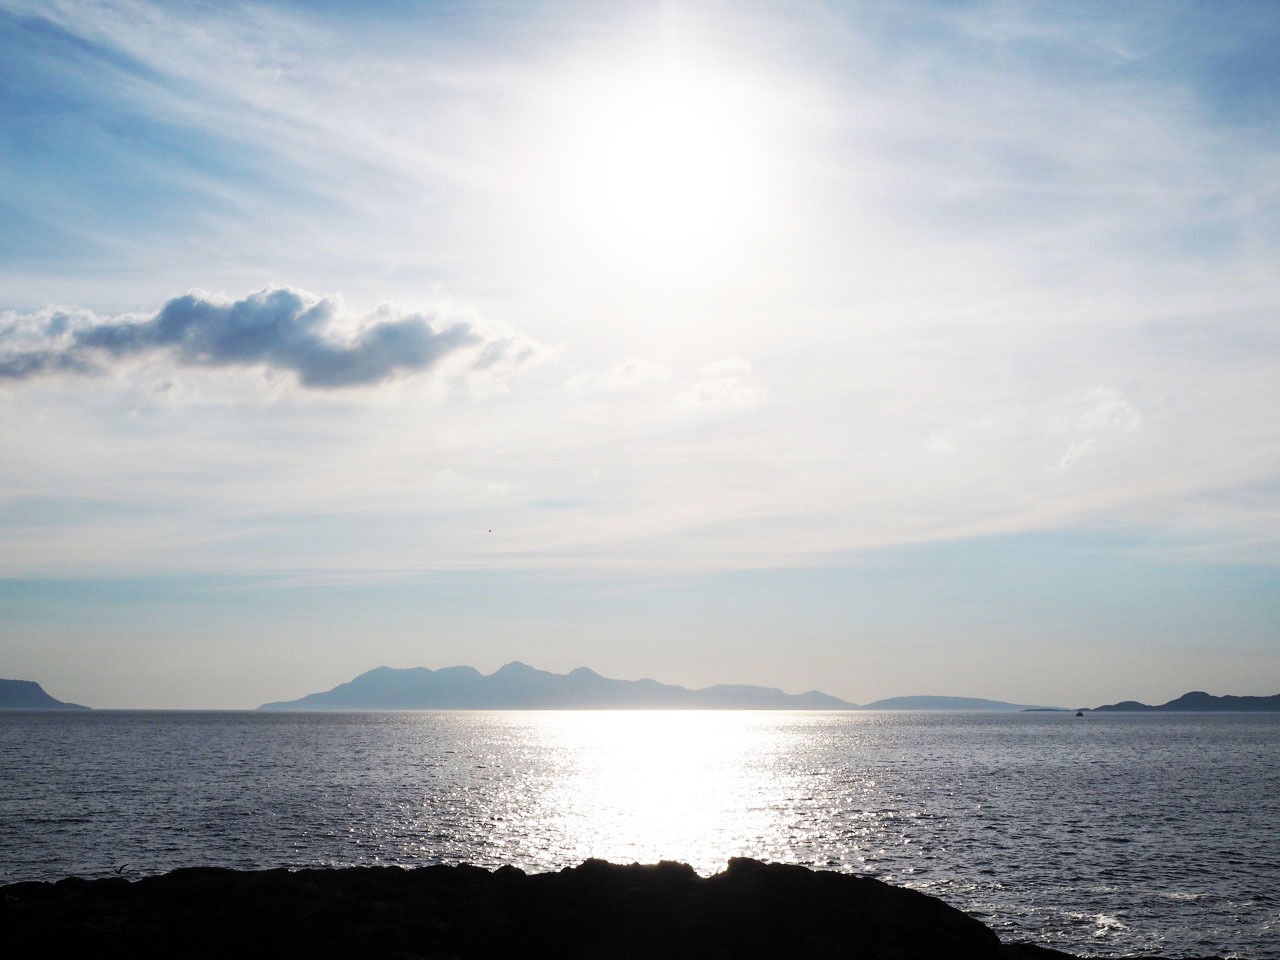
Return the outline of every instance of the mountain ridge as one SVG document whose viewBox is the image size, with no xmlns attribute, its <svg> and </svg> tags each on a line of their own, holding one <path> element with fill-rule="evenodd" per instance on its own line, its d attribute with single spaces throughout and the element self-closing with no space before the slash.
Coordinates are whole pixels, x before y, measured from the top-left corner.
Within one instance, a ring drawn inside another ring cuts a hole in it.
<svg viewBox="0 0 1280 960">
<path fill-rule="evenodd" d="M 449 709 L 815 709 L 856 710 L 856 705 L 816 690 L 793 695 L 776 688 L 739 684 L 721 684 L 697 690 L 661 683 L 650 678 L 632 681 L 607 678 L 584 666 L 564 674 L 554 674 L 514 660 L 488 676 L 466 665 L 438 669 L 377 667 L 327 691 L 316 692 L 294 700 L 266 702 L 257 709 L 269 711 Z"/>
</svg>

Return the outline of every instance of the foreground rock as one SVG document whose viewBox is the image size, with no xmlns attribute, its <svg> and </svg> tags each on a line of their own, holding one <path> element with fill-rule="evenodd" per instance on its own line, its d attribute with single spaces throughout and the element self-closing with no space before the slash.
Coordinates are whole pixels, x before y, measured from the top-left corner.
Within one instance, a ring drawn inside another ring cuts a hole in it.
<svg viewBox="0 0 1280 960">
<path fill-rule="evenodd" d="M 16 884 L 0 888 L 0 928 L 7 944 L 27 944 L 27 956 L 130 958 L 166 957 L 385 958 L 639 958 L 764 958 L 892 960 L 1050 960 L 1069 956 L 1027 945 L 1005 947 L 983 924 L 934 898 L 861 877 L 735 858 L 724 873 L 704 879 L 683 863 L 619 866 L 593 860 L 555 874 L 527 875 L 509 866 L 493 872 L 467 866 L 245 872 L 197 867 L 132 882 L 121 878 Z"/>
</svg>

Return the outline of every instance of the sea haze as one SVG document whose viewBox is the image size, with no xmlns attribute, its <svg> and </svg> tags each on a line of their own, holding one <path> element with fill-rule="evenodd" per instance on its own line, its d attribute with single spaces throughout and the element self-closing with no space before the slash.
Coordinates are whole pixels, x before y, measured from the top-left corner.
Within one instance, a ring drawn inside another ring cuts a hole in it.
<svg viewBox="0 0 1280 960">
<path fill-rule="evenodd" d="M 1280 864 L 1274 825 L 1280 822 L 1280 715 L 1124 715 L 684 711 L 637 712 L 189 713 L 96 711 L 91 713 L 0 713 L 0 864 L 0 880 L 148 874 L 201 863 L 246 868 L 313 865 L 471 863 L 549 872 L 594 856 L 621 862 L 680 859 L 709 875 L 735 854 L 871 875 L 937 895 L 985 921 L 1005 939 L 1030 939 L 1083 954 L 1237 955 L 1277 959 Z"/>
</svg>

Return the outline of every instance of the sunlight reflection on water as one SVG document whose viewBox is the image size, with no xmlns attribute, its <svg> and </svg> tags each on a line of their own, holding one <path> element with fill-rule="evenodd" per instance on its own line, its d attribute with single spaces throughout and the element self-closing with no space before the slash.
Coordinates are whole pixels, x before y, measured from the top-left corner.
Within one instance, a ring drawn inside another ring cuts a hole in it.
<svg viewBox="0 0 1280 960">
<path fill-rule="evenodd" d="M 541 819 L 571 859 L 597 858 L 646 862 L 679 857 L 704 873 L 722 869 L 728 852 L 757 852 L 764 837 L 776 831 L 778 814 L 801 788 L 778 761 L 787 748 L 787 723 L 753 722 L 753 715 L 721 712 L 629 712 L 550 714 L 532 722 L 549 755 L 556 757 L 554 780 L 541 798 Z"/>
<path fill-rule="evenodd" d="M 123 863 L 137 876 L 201 863 L 235 867 L 458 863 L 552 871 L 595 857 L 624 862 L 684 861 L 709 876 L 735 855 L 868 874 L 939 896 L 988 922 L 1000 935 L 1080 950 L 1085 940 L 1108 952 L 1274 956 L 1259 946 L 1273 940 L 1280 855 L 1274 842 L 1280 815 L 1280 717 L 977 715 L 948 714 L 611 711 L 330 714 L 94 712 L 88 715 L 0 715 L 0 881 L 110 875 Z"/>
</svg>

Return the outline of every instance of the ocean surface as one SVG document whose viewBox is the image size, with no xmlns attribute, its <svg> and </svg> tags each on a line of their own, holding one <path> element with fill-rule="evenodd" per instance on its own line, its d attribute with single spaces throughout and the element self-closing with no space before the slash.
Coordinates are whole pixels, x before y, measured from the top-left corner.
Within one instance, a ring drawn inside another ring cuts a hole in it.
<svg viewBox="0 0 1280 960">
<path fill-rule="evenodd" d="M 1280 715 L 1088 715 L 1048 713 L 483 712 L 320 714 L 113 712 L 0 714 L 0 883 L 67 876 L 144 875 L 195 864 L 247 868 L 467 862 L 489 867 L 510 863 L 532 872 L 552 871 L 594 856 L 618 862 L 680 860 L 709 875 L 738 855 L 869 875 L 931 893 L 980 918 L 1005 939 L 1027 939 L 1086 955 L 1240 956 L 1260 960 L 1280 959 Z"/>
</svg>

